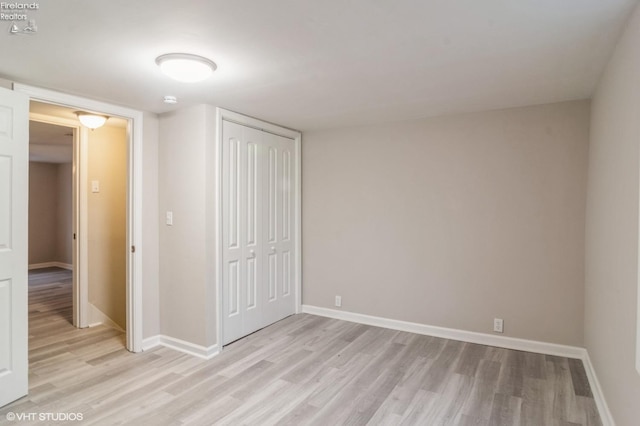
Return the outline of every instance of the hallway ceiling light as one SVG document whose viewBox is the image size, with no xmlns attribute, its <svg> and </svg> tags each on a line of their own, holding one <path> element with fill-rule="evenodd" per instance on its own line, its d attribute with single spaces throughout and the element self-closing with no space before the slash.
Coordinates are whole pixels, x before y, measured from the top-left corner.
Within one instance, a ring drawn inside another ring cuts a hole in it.
<svg viewBox="0 0 640 426">
<path fill-rule="evenodd" d="M 79 111 L 75 113 L 78 117 L 78 118 L 82 125 L 91 129 L 95 129 L 103 126 L 109 117 L 102 115 L 95 114 Z"/>
<path fill-rule="evenodd" d="M 174 79 L 183 82 L 198 82 L 206 79 L 217 69 L 217 65 L 212 61 L 206 58 L 196 55 L 181 53 L 172 53 L 159 56 L 156 59 L 156 63 L 165 74 Z"/>
</svg>

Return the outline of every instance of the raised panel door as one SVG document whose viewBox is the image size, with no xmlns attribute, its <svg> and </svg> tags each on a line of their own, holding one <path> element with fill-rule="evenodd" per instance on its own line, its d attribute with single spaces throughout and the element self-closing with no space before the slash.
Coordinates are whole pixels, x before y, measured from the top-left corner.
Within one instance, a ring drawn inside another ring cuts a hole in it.
<svg viewBox="0 0 640 426">
<path fill-rule="evenodd" d="M 261 173 L 261 136 L 259 131 L 234 123 L 223 121 L 223 160 L 222 199 L 223 221 L 223 304 L 223 344 L 231 342 L 261 327 L 262 321 L 261 309 L 262 281 L 262 251 L 261 240 L 262 236 Z"/>
<path fill-rule="evenodd" d="M 28 374 L 27 293 L 28 287 L 27 266 L 28 168 L 28 96 L 0 88 L 0 407 L 28 394 Z"/>
<path fill-rule="evenodd" d="M 235 123 L 223 121 L 222 142 L 223 168 L 222 183 L 223 269 L 222 274 L 223 344 L 229 343 L 294 313 L 295 309 L 294 273 L 295 217 L 294 140 L 288 139 Z"/>
</svg>

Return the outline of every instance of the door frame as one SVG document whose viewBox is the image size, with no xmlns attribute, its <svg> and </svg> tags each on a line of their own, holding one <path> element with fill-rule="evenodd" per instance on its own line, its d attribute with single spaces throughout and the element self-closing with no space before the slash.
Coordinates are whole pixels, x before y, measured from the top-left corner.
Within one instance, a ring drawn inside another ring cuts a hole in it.
<svg viewBox="0 0 640 426">
<path fill-rule="evenodd" d="M 215 259 L 216 271 L 215 275 L 216 293 L 217 327 L 217 343 L 219 350 L 223 351 L 223 328 L 224 324 L 223 305 L 223 239 L 222 231 L 223 207 L 222 185 L 223 155 L 222 151 L 223 143 L 223 121 L 227 121 L 288 138 L 293 139 L 295 152 L 294 156 L 296 164 L 294 174 L 296 202 L 294 208 L 295 230 L 294 287 L 295 313 L 301 313 L 302 297 L 301 251 L 301 142 L 302 133 L 298 131 L 270 123 L 232 111 L 216 107 L 215 170 Z"/>
<path fill-rule="evenodd" d="M 103 102 L 18 83 L 13 83 L 13 90 L 27 94 L 33 100 L 81 110 L 93 111 L 112 116 L 117 116 L 128 120 L 127 132 L 128 138 L 127 191 L 127 240 L 129 249 L 127 253 L 126 307 L 126 348 L 132 352 L 142 352 L 142 289 L 143 266 L 142 234 L 142 212 L 143 208 L 142 197 L 143 148 L 143 113 L 140 111 Z M 81 221 L 78 231 L 79 247 L 79 269 L 86 272 L 86 242 L 87 232 L 82 232 L 87 220 Z M 80 214 L 86 214 L 86 193 L 86 183 L 82 177 L 86 176 L 85 161 L 80 160 L 79 180 Z M 79 276 L 80 297 L 87 297 L 87 277 Z M 81 127 L 80 146 L 83 139 L 87 140 L 88 129 Z M 82 311 L 83 319 L 88 322 L 87 313 Z M 86 156 L 86 148 L 79 153 Z"/>
</svg>

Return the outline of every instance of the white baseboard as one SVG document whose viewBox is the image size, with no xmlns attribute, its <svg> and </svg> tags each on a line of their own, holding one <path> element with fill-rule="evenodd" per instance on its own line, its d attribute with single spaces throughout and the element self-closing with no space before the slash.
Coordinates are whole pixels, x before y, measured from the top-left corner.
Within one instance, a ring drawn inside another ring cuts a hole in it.
<svg viewBox="0 0 640 426">
<path fill-rule="evenodd" d="M 609 408 L 605 398 L 594 368 L 591 362 L 588 352 L 585 349 L 585 355 L 582 359 L 589 382 L 593 396 L 597 406 L 602 422 L 604 426 L 614 426 L 615 422 Z"/>
<path fill-rule="evenodd" d="M 28 267 L 29 270 L 48 268 L 52 267 L 56 267 L 69 270 L 73 270 L 73 265 L 61 262 L 46 262 L 44 263 L 30 264 Z"/>
<path fill-rule="evenodd" d="M 219 354 L 219 350 L 218 345 L 214 345 L 206 347 L 168 336 L 162 335 L 158 335 L 143 339 L 142 348 L 144 352 L 157 346 L 162 346 L 195 356 L 207 360 L 212 358 Z"/>
<path fill-rule="evenodd" d="M 160 335 L 157 335 L 146 338 L 144 338 L 142 344 L 142 351 L 146 351 L 154 348 L 161 345 L 160 341 L 161 337 Z"/>
<path fill-rule="evenodd" d="M 391 319 L 309 305 L 302 305 L 302 312 L 315 315 L 391 329 L 425 335 L 516 350 L 573 358 L 582 360 L 602 422 L 604 426 L 615 426 L 614 421 L 605 399 L 587 351 L 584 348 L 503 336 L 497 336 L 488 334 L 422 324 Z"/>
<path fill-rule="evenodd" d="M 303 312 L 347 321 L 397 330 L 443 338 L 504 348 L 581 359 L 586 351 L 584 348 L 530 340 L 488 334 L 422 324 L 391 319 L 307 305 L 303 305 Z"/>
<path fill-rule="evenodd" d="M 91 303 L 88 303 L 89 309 L 89 327 L 93 327 L 99 325 L 104 325 L 115 329 L 120 331 L 125 332 L 122 328 L 107 315 Z"/>
</svg>

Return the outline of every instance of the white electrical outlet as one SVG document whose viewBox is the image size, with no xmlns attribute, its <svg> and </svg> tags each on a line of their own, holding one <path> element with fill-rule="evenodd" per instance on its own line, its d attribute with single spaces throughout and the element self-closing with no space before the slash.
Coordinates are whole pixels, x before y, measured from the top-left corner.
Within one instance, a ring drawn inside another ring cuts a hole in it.
<svg viewBox="0 0 640 426">
<path fill-rule="evenodd" d="M 337 295 L 335 297 L 335 306 L 337 307 L 341 307 L 342 305 L 342 301 L 341 296 Z"/>
<path fill-rule="evenodd" d="M 494 332 L 503 333 L 503 329 L 504 323 L 503 319 L 498 318 L 494 318 L 494 325 L 493 330 Z"/>
</svg>

